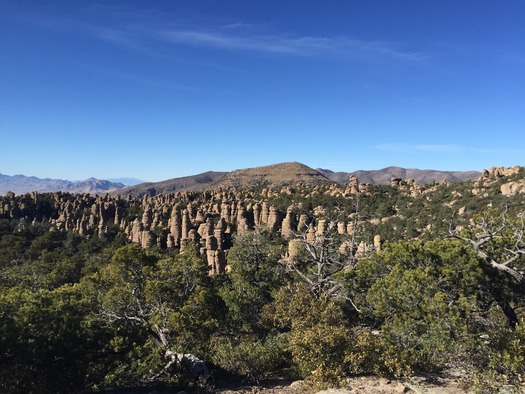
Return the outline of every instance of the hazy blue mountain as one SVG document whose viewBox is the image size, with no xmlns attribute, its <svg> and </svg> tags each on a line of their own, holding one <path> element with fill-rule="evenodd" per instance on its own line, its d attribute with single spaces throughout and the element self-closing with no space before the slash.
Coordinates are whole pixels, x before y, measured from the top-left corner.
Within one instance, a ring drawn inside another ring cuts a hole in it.
<svg viewBox="0 0 525 394">
<path fill-rule="evenodd" d="M 90 178 L 82 181 L 72 181 L 59 179 L 39 178 L 32 176 L 16 175 L 12 176 L 0 174 L 0 194 L 4 194 L 8 192 L 13 192 L 16 194 L 28 193 L 33 191 L 40 192 L 52 192 L 61 191 L 73 193 L 81 193 L 102 194 L 107 193 L 124 188 L 125 186 L 123 183 L 111 182 L 107 180 L 99 180 L 94 178 Z"/>
<path fill-rule="evenodd" d="M 125 177 L 123 178 L 112 178 L 106 179 L 109 181 L 113 183 L 121 183 L 125 185 L 126 186 L 134 186 L 140 184 L 148 182 L 146 181 L 135 178 L 131 178 Z"/>
</svg>

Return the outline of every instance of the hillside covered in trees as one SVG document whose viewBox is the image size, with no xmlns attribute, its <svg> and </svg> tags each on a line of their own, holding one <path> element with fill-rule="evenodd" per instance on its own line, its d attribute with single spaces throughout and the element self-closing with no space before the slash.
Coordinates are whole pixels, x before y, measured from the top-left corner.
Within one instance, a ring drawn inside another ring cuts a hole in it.
<svg viewBox="0 0 525 394">
<path fill-rule="evenodd" d="M 490 168 L 478 180 L 451 184 L 445 182 L 422 185 L 408 179 L 394 178 L 389 185 L 362 184 L 353 176 L 346 184 L 297 182 L 277 185 L 268 182 L 246 183 L 239 176 L 214 189 L 161 194 L 141 197 L 58 193 L 7 194 L 0 199 L 0 393 L 81 392 L 130 387 L 173 387 L 204 392 L 222 379 L 254 381 L 276 375 L 308 380 L 317 385 L 342 385 L 347 377 L 362 374 L 403 377 L 421 373 L 453 373 L 468 388 L 477 392 L 520 391 L 525 380 L 525 172 L 524 168 Z"/>
</svg>

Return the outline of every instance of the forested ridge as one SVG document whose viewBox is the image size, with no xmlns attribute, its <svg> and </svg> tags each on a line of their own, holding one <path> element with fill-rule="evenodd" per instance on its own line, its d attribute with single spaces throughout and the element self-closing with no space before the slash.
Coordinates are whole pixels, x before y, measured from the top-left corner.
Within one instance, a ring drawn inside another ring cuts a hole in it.
<svg viewBox="0 0 525 394">
<path fill-rule="evenodd" d="M 409 180 L 393 179 L 391 185 L 363 185 L 353 178 L 346 185 L 316 185 L 298 184 L 276 187 L 262 183 L 251 187 L 165 194 L 141 199 L 62 193 L 7 194 L 0 198 L 0 393 L 86 392 L 127 387 L 171 387 L 210 393 L 222 378 L 256 382 L 275 375 L 308 380 L 320 386 L 343 384 L 346 377 L 363 374 L 405 378 L 417 373 L 454 373 L 469 390 L 492 393 L 502 388 L 519 393 L 525 381 L 525 170 L 518 167 L 511 169 L 492 169 L 476 181 L 419 185 Z"/>
</svg>

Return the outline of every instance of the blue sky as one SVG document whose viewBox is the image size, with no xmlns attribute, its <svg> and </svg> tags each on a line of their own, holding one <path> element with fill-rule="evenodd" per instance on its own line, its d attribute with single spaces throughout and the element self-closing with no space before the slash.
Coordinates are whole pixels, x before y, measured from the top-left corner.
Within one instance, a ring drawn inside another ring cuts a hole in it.
<svg viewBox="0 0 525 394">
<path fill-rule="evenodd" d="M 142 1 L 0 0 L 0 173 L 69 179 L 132 177 L 153 181 L 200 173 L 209 170 L 224 171 L 289 161 L 340 171 L 381 168 L 392 165 L 414 168 L 448 170 L 479 170 L 495 165 L 525 165 L 525 2 L 518 0 L 367 1 L 363 0 L 285 1 L 202 1 L 188 0 Z"/>
</svg>

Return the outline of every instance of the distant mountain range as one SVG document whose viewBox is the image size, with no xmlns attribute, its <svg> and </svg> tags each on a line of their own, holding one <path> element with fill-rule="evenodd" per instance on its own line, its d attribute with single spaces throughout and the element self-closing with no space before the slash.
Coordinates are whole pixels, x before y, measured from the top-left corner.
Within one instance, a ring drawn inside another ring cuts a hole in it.
<svg viewBox="0 0 525 394">
<path fill-rule="evenodd" d="M 321 173 L 330 179 L 338 183 L 347 183 L 350 176 L 354 176 L 358 179 L 360 183 L 381 184 L 390 184 L 392 178 L 401 178 L 402 180 L 413 179 L 419 184 L 428 184 L 436 182 L 446 181 L 452 183 L 457 183 L 477 179 L 482 173 L 478 171 L 448 171 L 424 170 L 391 166 L 378 170 L 360 170 L 352 172 L 335 172 L 325 169 L 316 169 Z"/>
<path fill-rule="evenodd" d="M 11 176 L 0 174 L 0 194 L 5 194 L 10 191 L 19 194 L 36 191 L 39 192 L 50 192 L 61 191 L 73 193 L 81 193 L 100 194 L 109 193 L 113 191 L 122 189 L 126 187 L 123 183 L 117 182 L 111 182 L 107 180 L 99 180 L 94 178 L 90 178 L 83 181 L 72 181 L 57 179 L 51 179 L 47 178 L 43 179 L 31 176 L 17 175 Z"/>
<path fill-rule="evenodd" d="M 350 176 L 355 176 L 360 183 L 381 184 L 389 184 L 392 178 L 413 179 L 418 183 L 423 184 L 445 181 L 453 183 L 476 179 L 482 174 L 477 171 L 447 171 L 408 169 L 399 167 L 389 167 L 379 170 L 344 172 L 336 172 L 326 169 L 313 169 L 298 162 L 292 162 L 237 170 L 230 172 L 206 172 L 201 174 L 171 179 L 159 182 L 143 182 L 134 178 L 122 178 L 106 180 L 100 180 L 92 178 L 82 181 L 70 181 L 66 180 L 31 177 L 20 175 L 10 176 L 0 174 L 0 194 L 4 194 L 9 191 L 19 194 L 35 191 L 46 192 L 63 191 L 73 193 L 89 193 L 94 194 L 119 193 L 125 196 L 141 197 L 145 195 L 153 195 L 178 191 L 199 191 L 212 188 L 245 187 L 252 186 L 280 186 L 298 183 L 312 184 L 347 183 Z"/>
<path fill-rule="evenodd" d="M 423 184 L 445 181 L 455 183 L 480 178 L 481 172 L 473 171 L 445 171 L 410 169 L 398 167 L 388 167 L 382 170 L 346 172 L 335 172 L 324 169 L 313 169 L 298 162 L 292 162 L 238 170 L 230 172 L 208 172 L 192 176 L 177 178 L 155 183 L 147 183 L 124 189 L 118 192 L 124 196 L 142 197 L 147 194 L 151 196 L 164 193 L 180 191 L 199 191 L 207 189 L 234 187 L 261 186 L 281 186 L 298 183 L 312 184 L 347 183 L 351 175 L 355 176 L 360 183 L 383 184 L 390 184 L 392 178 L 413 179 L 418 183 Z"/>
</svg>

